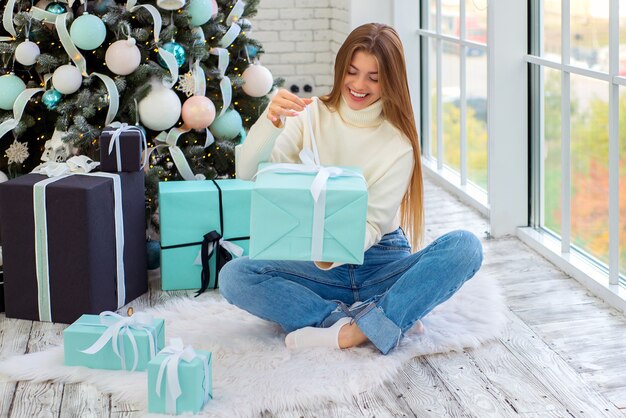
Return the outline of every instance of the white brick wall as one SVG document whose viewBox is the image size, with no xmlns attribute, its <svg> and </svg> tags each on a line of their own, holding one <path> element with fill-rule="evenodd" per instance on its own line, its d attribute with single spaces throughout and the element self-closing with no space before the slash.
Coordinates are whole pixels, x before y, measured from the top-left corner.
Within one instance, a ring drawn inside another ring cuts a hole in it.
<svg viewBox="0 0 626 418">
<path fill-rule="evenodd" d="M 283 77 L 287 80 L 309 80 L 315 84 L 314 95 L 322 95 L 328 93 L 332 87 L 334 58 L 336 52 L 350 30 L 350 14 L 351 0 L 261 0 L 258 9 L 258 14 L 251 19 L 253 28 L 249 35 L 263 44 L 265 53 L 260 60 L 272 73 L 275 77 Z"/>
</svg>

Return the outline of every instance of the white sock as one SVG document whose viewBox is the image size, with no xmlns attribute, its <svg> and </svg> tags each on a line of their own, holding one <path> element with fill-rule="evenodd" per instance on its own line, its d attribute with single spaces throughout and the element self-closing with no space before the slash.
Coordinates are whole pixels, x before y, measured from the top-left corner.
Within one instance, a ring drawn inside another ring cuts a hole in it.
<svg viewBox="0 0 626 418">
<path fill-rule="evenodd" d="M 345 325 L 350 323 L 353 318 L 345 317 L 340 319 L 334 324 L 328 328 L 304 327 L 288 334 L 285 339 L 285 343 L 288 349 L 297 349 L 313 347 L 325 347 L 340 348 L 338 336 L 341 328 Z"/>
</svg>

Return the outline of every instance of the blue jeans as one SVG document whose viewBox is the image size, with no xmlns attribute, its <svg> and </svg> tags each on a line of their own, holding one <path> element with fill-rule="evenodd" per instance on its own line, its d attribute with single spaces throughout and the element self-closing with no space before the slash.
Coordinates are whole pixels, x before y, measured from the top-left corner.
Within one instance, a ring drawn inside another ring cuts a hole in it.
<svg viewBox="0 0 626 418">
<path fill-rule="evenodd" d="M 220 272 L 220 292 L 227 301 L 263 319 L 279 323 L 286 333 L 308 326 L 329 327 L 342 317 L 350 316 L 374 345 L 384 354 L 397 346 L 403 334 L 434 308 L 452 296 L 479 269 L 482 262 L 482 245 L 472 233 L 460 230 L 443 235 L 419 252 L 411 254 L 410 246 L 402 230 L 398 230 L 383 236 L 380 242 L 366 251 L 363 265 L 347 264 L 325 271 L 316 267 L 313 262 L 251 260 L 245 257 L 229 261 Z"/>
</svg>

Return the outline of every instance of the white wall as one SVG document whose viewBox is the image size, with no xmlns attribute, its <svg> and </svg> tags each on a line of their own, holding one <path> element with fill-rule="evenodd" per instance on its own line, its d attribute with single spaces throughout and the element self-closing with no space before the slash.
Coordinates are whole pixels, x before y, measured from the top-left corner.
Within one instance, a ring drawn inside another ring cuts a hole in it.
<svg viewBox="0 0 626 418">
<path fill-rule="evenodd" d="M 332 75 L 335 55 L 348 33 L 354 28 L 364 23 L 373 22 L 392 24 L 394 1 L 388 0 L 261 0 L 257 15 L 251 19 L 253 27 L 250 36 L 262 42 L 265 52 L 260 61 L 277 77 L 285 77 L 288 86 L 292 82 L 300 84 L 308 80 L 316 85 L 313 95 L 321 95 L 329 92 L 333 81 Z"/>
</svg>

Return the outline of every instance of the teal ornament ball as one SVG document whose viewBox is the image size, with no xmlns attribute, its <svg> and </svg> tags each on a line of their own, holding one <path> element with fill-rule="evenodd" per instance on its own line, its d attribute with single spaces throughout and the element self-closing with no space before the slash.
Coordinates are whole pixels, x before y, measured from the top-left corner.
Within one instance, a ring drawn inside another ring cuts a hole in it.
<svg viewBox="0 0 626 418">
<path fill-rule="evenodd" d="M 258 53 L 259 49 L 259 48 L 253 45 L 246 45 L 246 50 L 248 55 L 251 59 L 256 57 Z"/>
<path fill-rule="evenodd" d="M 186 53 L 182 45 L 176 42 L 168 42 L 163 45 L 162 48 L 167 51 L 171 53 L 175 57 L 177 64 L 179 68 L 183 66 L 186 61 Z M 159 54 L 158 59 L 159 64 L 163 67 L 167 68 L 165 61 L 164 61 Z"/>
<path fill-rule="evenodd" d="M 45 10 L 51 13 L 59 15 L 67 12 L 68 10 L 67 6 L 65 3 L 57 2 L 52 2 L 47 5 Z"/>
<path fill-rule="evenodd" d="M 216 139 L 221 140 L 229 140 L 239 135 L 242 128 L 242 119 L 239 113 L 233 109 L 228 109 L 210 125 L 209 129 Z"/>
<path fill-rule="evenodd" d="M 20 93 L 21 93 L 26 89 L 26 85 L 20 78 L 13 74 L 7 74 L 0 77 L 0 109 L 7 110 L 12 110 L 15 102 Z"/>
<path fill-rule="evenodd" d="M 114 1 L 112 0 L 96 0 L 93 5 L 93 11 L 94 11 L 99 14 L 105 14 L 108 10 L 109 7 L 114 5 Z"/>
<path fill-rule="evenodd" d="M 217 12 L 217 10 L 213 10 L 217 3 L 213 0 L 191 0 L 187 9 L 188 14 L 191 16 L 191 22 L 193 26 L 201 26 L 208 22 Z"/>
<path fill-rule="evenodd" d="M 102 20 L 97 16 L 89 14 L 83 14 L 72 23 L 70 30 L 70 35 L 72 40 L 77 47 L 84 50 L 93 50 L 101 46 L 106 37 L 106 28 Z"/>
<path fill-rule="evenodd" d="M 155 240 L 146 240 L 147 262 L 147 266 L 148 270 L 153 270 L 159 268 L 160 264 L 160 242 Z"/>
<path fill-rule="evenodd" d="M 52 89 L 45 91 L 42 97 L 42 101 L 48 110 L 53 110 L 56 108 L 62 97 L 61 93 L 55 89 Z"/>
</svg>

